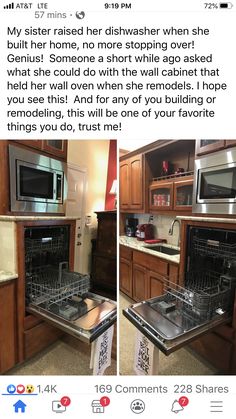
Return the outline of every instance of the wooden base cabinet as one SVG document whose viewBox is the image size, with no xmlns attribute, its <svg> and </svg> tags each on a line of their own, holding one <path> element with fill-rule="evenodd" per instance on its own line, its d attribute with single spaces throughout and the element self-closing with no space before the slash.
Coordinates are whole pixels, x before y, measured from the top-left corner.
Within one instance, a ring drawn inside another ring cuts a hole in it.
<svg viewBox="0 0 236 419">
<path fill-rule="evenodd" d="M 92 278 L 93 292 L 100 294 L 106 295 L 113 299 L 116 299 L 116 275 L 117 277 L 116 268 L 116 231 L 117 213 L 114 209 L 113 211 L 102 211 L 96 212 L 98 221 L 98 227 L 96 243 L 94 245 L 92 260 L 92 269 L 91 276 Z"/>
<path fill-rule="evenodd" d="M 163 277 L 157 273 L 150 271 L 148 275 L 148 281 L 150 286 L 150 290 L 149 295 L 150 298 L 162 295 L 164 292 L 164 286 Z"/>
<path fill-rule="evenodd" d="M 120 288 L 124 293 L 130 297 L 132 297 L 132 282 L 133 284 L 132 277 L 132 261 L 127 260 L 123 258 L 120 258 Z"/>
<path fill-rule="evenodd" d="M 16 325 L 16 286 L 15 281 L 17 280 L 13 280 L 6 283 L 0 284 L 0 304 L 1 308 L 0 323 L 0 372 L 1 374 L 5 372 L 14 366 L 17 362 L 17 355 L 18 353 L 17 348 Z"/>
<path fill-rule="evenodd" d="M 142 266 L 137 264 L 133 264 L 133 299 L 137 301 L 141 301 L 146 299 L 149 298 L 149 288 L 147 270 Z"/>
<path fill-rule="evenodd" d="M 171 281 L 176 283 L 178 280 L 178 265 L 170 263 L 167 261 L 155 256 L 142 252 L 134 250 L 126 246 L 120 245 L 120 290 L 136 301 L 142 301 L 153 297 L 163 295 L 166 280 L 165 278 L 170 277 Z"/>
</svg>

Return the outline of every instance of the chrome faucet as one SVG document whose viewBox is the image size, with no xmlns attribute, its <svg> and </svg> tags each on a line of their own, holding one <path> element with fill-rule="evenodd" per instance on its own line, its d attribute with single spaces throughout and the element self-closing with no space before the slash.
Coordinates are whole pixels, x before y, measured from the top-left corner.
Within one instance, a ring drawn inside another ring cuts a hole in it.
<svg viewBox="0 0 236 419">
<path fill-rule="evenodd" d="M 178 244 L 177 244 L 179 248 L 180 244 L 180 221 L 178 219 L 174 219 L 171 224 L 170 228 L 169 229 L 169 235 L 173 235 L 173 231 L 175 223 L 177 222 L 179 225 L 179 229 Z"/>
</svg>

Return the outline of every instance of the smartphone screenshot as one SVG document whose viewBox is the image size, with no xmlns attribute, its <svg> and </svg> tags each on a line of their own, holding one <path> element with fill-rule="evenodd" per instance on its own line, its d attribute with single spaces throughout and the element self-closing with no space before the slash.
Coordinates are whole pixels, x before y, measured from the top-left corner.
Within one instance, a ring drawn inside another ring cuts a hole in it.
<svg viewBox="0 0 236 419">
<path fill-rule="evenodd" d="M 0 8 L 1 89 L 0 152 L 0 372 L 1 376 L 0 407 L 2 414 L 10 418 L 40 416 L 55 417 L 59 413 L 68 418 L 103 416 L 155 418 L 159 414 L 167 418 L 182 417 L 230 418 L 235 394 L 236 353 L 236 134 L 234 125 L 236 86 L 234 74 L 235 3 L 194 1 L 114 1 L 33 1 L 29 2 L 5 1 Z"/>
</svg>

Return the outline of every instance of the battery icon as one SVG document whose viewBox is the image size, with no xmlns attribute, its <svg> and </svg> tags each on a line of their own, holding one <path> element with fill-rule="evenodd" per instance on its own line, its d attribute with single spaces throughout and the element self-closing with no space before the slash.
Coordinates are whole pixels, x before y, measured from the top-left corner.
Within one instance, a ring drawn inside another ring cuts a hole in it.
<svg viewBox="0 0 236 419">
<path fill-rule="evenodd" d="M 225 3 L 221 3 L 219 4 L 220 8 L 225 9 L 230 9 L 234 6 L 233 5 L 231 2 L 227 2 Z"/>
</svg>

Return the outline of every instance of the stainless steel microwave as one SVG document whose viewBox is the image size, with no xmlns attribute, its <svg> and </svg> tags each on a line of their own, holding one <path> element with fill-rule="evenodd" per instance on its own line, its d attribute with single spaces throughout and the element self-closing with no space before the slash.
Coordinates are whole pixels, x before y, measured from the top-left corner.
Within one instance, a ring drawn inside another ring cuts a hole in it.
<svg viewBox="0 0 236 419">
<path fill-rule="evenodd" d="M 11 211 L 17 212 L 48 213 L 54 213 L 65 214 L 65 203 L 67 191 L 66 170 L 66 164 L 60 161 L 13 145 L 9 145 L 9 160 L 10 182 L 10 201 Z"/>
<path fill-rule="evenodd" d="M 236 148 L 229 149 L 210 154 L 208 156 L 195 160 L 195 172 L 194 187 L 193 212 L 197 213 L 212 214 L 236 214 Z"/>
</svg>

